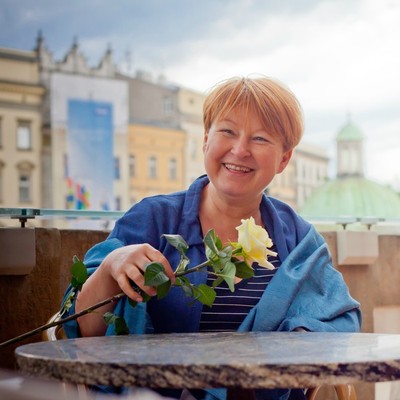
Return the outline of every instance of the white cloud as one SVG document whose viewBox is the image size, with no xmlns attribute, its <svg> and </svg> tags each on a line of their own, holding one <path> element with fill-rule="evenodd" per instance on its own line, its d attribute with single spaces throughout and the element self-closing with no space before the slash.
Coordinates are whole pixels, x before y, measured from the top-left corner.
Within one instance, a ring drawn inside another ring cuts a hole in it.
<svg viewBox="0 0 400 400">
<path fill-rule="evenodd" d="M 400 144 L 396 138 L 400 136 L 400 112 L 387 114 L 396 104 L 400 109 L 400 54 L 397 50 L 400 33 L 400 8 L 397 3 L 368 0 L 355 2 L 323 2 L 308 13 L 284 14 L 262 17 L 238 27 L 234 18 L 223 18 L 213 25 L 213 40 L 207 37 L 185 43 L 184 62 L 171 63 L 167 69 L 167 76 L 194 88 L 205 89 L 220 80 L 233 75 L 245 75 L 257 72 L 276 77 L 289 84 L 303 104 L 307 120 L 317 118 L 318 113 L 327 117 L 309 124 L 315 131 L 306 135 L 318 144 L 334 148 L 335 135 L 346 121 L 347 113 L 351 112 L 353 122 L 360 126 L 366 136 L 367 176 L 382 182 L 393 182 L 400 170 L 399 157 L 392 156 L 400 151 Z M 331 125 L 324 125 L 324 119 Z"/>
<path fill-rule="evenodd" d="M 42 29 L 55 55 L 67 50 L 76 34 L 83 52 L 91 64 L 98 64 L 109 43 L 113 49 L 115 63 L 127 65 L 127 52 L 131 52 L 131 69 L 147 69 L 155 76 L 164 72 L 170 81 L 204 92 L 217 82 L 230 76 L 260 73 L 278 78 L 290 86 L 299 98 L 305 111 L 306 131 L 304 139 L 326 147 L 333 153 L 335 136 L 347 120 L 347 113 L 351 113 L 353 122 L 359 126 L 366 136 L 367 176 L 389 182 L 398 179 L 400 168 L 400 144 L 397 139 L 400 135 L 400 61 L 398 42 L 400 35 L 400 3 L 396 0 L 296 0 L 284 2 L 261 0 L 237 0 L 233 2 L 175 0 L 168 3 L 173 10 L 157 2 L 122 1 L 121 7 L 108 6 L 108 2 L 98 0 L 93 4 L 98 4 L 89 24 L 78 16 L 85 14 L 83 8 L 94 7 L 92 3 L 83 3 L 73 0 L 61 6 L 42 0 L 39 8 L 28 1 L 3 0 L 9 5 L 3 15 L 10 16 L 9 7 L 14 7 L 20 23 L 11 26 L 21 26 L 21 13 L 26 10 L 24 28 L 10 32 L 0 29 L 0 40 L 29 39 L 29 50 L 34 39 L 25 33 L 28 25 L 35 30 Z"/>
</svg>

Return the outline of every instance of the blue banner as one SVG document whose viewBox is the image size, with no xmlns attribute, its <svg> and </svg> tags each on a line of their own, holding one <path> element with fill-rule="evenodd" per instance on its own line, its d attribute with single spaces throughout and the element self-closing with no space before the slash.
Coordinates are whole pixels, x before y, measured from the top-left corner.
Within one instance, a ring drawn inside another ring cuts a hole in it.
<svg viewBox="0 0 400 400">
<path fill-rule="evenodd" d="M 66 179 L 68 192 L 66 202 L 66 208 L 75 209 L 108 210 L 114 208 L 113 182 L 114 178 L 113 131 L 112 105 L 108 103 L 84 100 L 70 99 L 68 103 L 68 126 L 66 168 Z"/>
</svg>

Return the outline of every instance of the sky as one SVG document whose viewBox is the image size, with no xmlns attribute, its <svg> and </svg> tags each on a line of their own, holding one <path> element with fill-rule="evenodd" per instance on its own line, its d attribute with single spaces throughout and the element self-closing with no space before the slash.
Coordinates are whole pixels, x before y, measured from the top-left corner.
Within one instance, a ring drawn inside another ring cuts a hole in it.
<svg viewBox="0 0 400 400">
<path fill-rule="evenodd" d="M 205 93 L 216 83 L 232 76 L 266 75 L 282 81 L 297 95 L 303 107 L 305 119 L 304 142 L 324 148 L 332 159 L 330 171 L 334 178 L 336 167 L 336 134 L 350 119 L 365 135 L 365 174 L 367 178 L 400 189 L 400 1 L 396 0 L 134 0 L 70 0 L 66 2 L 50 0 L 0 0 L 0 46 L 30 51 L 34 48 L 38 32 L 42 32 L 47 47 L 58 61 L 62 60 L 76 39 L 89 65 L 96 67 L 108 47 L 112 49 L 114 62 L 123 73 L 134 74 L 139 70 L 149 72 L 155 80 L 163 74 L 169 82 Z"/>
</svg>

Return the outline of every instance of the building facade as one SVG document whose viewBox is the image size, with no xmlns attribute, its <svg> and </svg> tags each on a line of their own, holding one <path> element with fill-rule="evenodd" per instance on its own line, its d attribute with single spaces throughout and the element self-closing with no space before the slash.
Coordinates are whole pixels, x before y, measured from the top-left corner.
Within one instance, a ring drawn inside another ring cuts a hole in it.
<svg viewBox="0 0 400 400">
<path fill-rule="evenodd" d="M 186 141 L 185 162 L 186 166 L 185 171 L 185 186 L 189 186 L 196 178 L 205 173 L 203 153 L 203 139 L 204 135 L 203 118 L 203 106 L 205 95 L 187 88 L 179 88 L 177 99 L 180 118 L 180 128 L 186 132 Z"/>
<path fill-rule="evenodd" d="M 39 33 L 35 50 L 31 52 L 0 48 L 0 205 L 4 207 L 25 207 L 59 209 L 124 210 L 146 196 L 186 189 L 197 177 L 205 173 L 203 159 L 203 142 L 204 132 L 202 116 L 205 95 L 190 89 L 170 84 L 161 76 L 155 79 L 140 71 L 133 77 L 120 74 L 113 63 L 111 50 L 107 49 L 97 67 L 89 67 L 76 41 L 61 61 L 57 61 L 46 47 L 43 38 Z M 322 149 L 305 144 L 299 144 L 285 172 L 276 176 L 267 189 L 267 193 L 284 201 L 298 209 L 314 189 L 324 183 L 327 177 L 328 158 Z"/>
<path fill-rule="evenodd" d="M 129 153 L 128 157 L 129 171 L 129 185 L 130 203 L 134 204 L 145 197 L 160 194 L 165 194 L 178 191 L 185 188 L 185 167 L 184 156 L 186 145 L 186 136 L 185 132 L 181 130 L 149 125 L 129 124 Z"/>
<path fill-rule="evenodd" d="M 279 199 L 287 203 L 297 210 L 301 208 L 306 200 L 314 190 L 323 185 L 328 180 L 328 174 L 329 158 L 325 149 L 307 143 L 301 142 L 296 148 L 288 165 L 284 171 L 280 174 L 276 175 L 274 179 L 269 186 L 267 191 L 270 195 Z"/>
<path fill-rule="evenodd" d="M 20 207 L 39 208 L 42 202 L 41 186 L 42 182 L 41 145 L 42 147 L 41 132 L 42 123 L 41 112 L 42 100 L 46 89 L 40 84 L 39 73 L 39 67 L 35 52 L 0 48 L 0 207 Z"/>
<path fill-rule="evenodd" d="M 336 178 L 326 182 L 309 196 L 300 211 L 306 218 L 312 219 L 325 218 L 333 221 L 343 218 L 356 218 L 361 219 L 366 217 L 376 221 L 381 220 L 398 220 L 400 216 L 400 197 L 398 193 L 388 186 L 380 184 L 364 177 L 364 136 L 358 127 L 349 120 L 339 131 L 336 137 L 337 153 L 337 169 Z"/>
<path fill-rule="evenodd" d="M 134 77 L 125 76 L 120 74 L 117 76 L 128 83 L 129 91 L 129 158 L 130 172 L 135 171 L 135 175 L 130 174 L 130 194 L 131 202 L 139 201 L 146 195 L 160 193 L 166 193 L 187 188 L 193 180 L 204 173 L 202 146 L 203 136 L 202 111 L 204 96 L 197 92 L 166 83 L 163 77 L 153 80 L 151 76 L 139 70 Z M 158 167 L 157 176 L 149 177 L 149 160 Z"/>
<path fill-rule="evenodd" d="M 43 172 L 43 195 L 42 208 L 104 210 L 126 209 L 129 204 L 129 194 L 127 190 L 128 174 L 128 156 L 126 150 L 128 146 L 128 88 L 126 82 L 115 78 L 115 68 L 112 63 L 111 49 L 107 50 L 97 68 L 90 68 L 80 51 L 77 42 L 73 44 L 63 61 L 56 62 L 45 46 L 43 38 L 39 36 L 36 50 L 38 55 L 41 81 L 47 89 L 47 95 L 44 100 L 43 115 L 43 161 L 45 165 Z"/>
</svg>

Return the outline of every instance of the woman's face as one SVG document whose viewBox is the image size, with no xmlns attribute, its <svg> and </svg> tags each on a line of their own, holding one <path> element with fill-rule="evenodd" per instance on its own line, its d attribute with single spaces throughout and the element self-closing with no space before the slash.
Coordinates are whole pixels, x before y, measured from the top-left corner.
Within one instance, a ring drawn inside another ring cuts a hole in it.
<svg viewBox="0 0 400 400">
<path fill-rule="evenodd" d="M 276 174 L 283 171 L 290 159 L 293 150 L 284 151 L 282 143 L 275 135 L 265 130 L 255 112 L 244 112 L 240 107 L 225 115 L 221 119 L 214 121 L 204 139 L 204 146 L 205 168 L 210 180 L 220 195 L 238 199 L 247 198 L 254 200 L 254 196 L 260 196 Z"/>
</svg>

